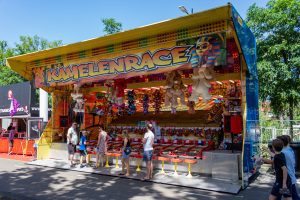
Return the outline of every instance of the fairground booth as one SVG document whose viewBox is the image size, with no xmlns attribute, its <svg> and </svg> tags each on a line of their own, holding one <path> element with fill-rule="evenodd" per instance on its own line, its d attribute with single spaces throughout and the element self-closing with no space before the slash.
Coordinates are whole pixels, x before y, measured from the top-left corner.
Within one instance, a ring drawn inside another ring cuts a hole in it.
<svg viewBox="0 0 300 200">
<path fill-rule="evenodd" d="M 34 80 L 36 88 L 42 88 L 51 94 L 53 99 L 52 116 L 39 141 L 38 159 L 46 159 L 50 157 L 52 149 L 59 143 L 65 141 L 67 131 L 73 121 L 78 121 L 80 131 L 84 129 L 90 131 L 89 138 L 90 142 L 89 153 L 93 159 L 94 148 L 98 135 L 98 125 L 103 124 L 110 136 L 107 159 L 115 164 L 120 161 L 119 152 L 122 146 L 122 131 L 127 130 L 131 138 L 132 152 L 130 165 L 140 169 L 143 149 L 142 140 L 147 122 L 153 124 L 155 137 L 154 152 L 154 167 L 164 174 L 160 182 L 178 174 L 184 179 L 176 182 L 180 185 L 190 184 L 194 187 L 212 189 L 214 184 L 205 184 L 213 180 L 223 187 L 227 184 L 236 191 L 248 185 L 249 178 L 256 173 L 255 157 L 258 153 L 259 130 L 258 123 L 258 81 L 256 67 L 256 46 L 254 36 L 234 8 L 230 4 L 222 7 L 169 20 L 114 34 L 60 47 L 10 58 L 6 61 L 12 69 L 28 80 Z M 165 175 L 164 170 L 171 173 Z"/>
<path fill-rule="evenodd" d="M 26 82 L 8 85 L 0 87 L 0 122 L 1 126 L 0 141 L 0 153 L 9 153 L 12 155 L 28 155 L 33 156 L 35 151 L 34 152 L 34 147 L 35 139 L 39 139 L 42 133 L 43 128 L 43 124 L 42 119 L 38 117 L 38 113 L 32 111 L 33 106 L 34 102 L 34 92 L 29 81 Z M 14 144 L 10 153 L 9 151 L 9 141 L 8 139 L 10 131 L 13 127 L 14 131 Z"/>
</svg>

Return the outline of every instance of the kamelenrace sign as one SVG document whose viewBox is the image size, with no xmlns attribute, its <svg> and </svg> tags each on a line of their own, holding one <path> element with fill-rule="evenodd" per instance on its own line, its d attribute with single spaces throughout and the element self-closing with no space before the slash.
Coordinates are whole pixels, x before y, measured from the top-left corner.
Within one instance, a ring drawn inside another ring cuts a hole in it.
<svg viewBox="0 0 300 200">
<path fill-rule="evenodd" d="M 0 87 L 0 115 L 1 117 L 6 116 L 11 117 L 21 115 L 29 115 L 30 111 L 31 99 L 31 87 L 30 82 L 23 82 L 25 83 L 11 84 L 13 85 L 4 86 Z"/>
</svg>

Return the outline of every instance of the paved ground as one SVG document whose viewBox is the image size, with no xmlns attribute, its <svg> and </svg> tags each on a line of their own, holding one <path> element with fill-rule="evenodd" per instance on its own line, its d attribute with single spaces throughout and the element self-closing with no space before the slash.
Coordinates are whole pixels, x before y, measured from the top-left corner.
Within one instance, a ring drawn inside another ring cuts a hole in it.
<svg viewBox="0 0 300 200">
<path fill-rule="evenodd" d="M 0 159 L 0 199 L 13 199 L 28 200 L 41 199 L 45 200 L 50 199 L 97 199 L 118 200 L 122 199 L 141 200 L 179 199 L 194 200 L 198 199 L 209 200 L 219 199 L 226 200 L 237 200 L 241 199 L 250 200 L 260 200 L 267 199 L 271 186 L 274 177 L 265 173 L 259 176 L 247 189 L 242 191 L 237 195 L 233 195 L 188 188 L 153 183 L 114 177 L 90 174 L 79 172 L 34 166 L 27 165 L 19 161 Z"/>
</svg>

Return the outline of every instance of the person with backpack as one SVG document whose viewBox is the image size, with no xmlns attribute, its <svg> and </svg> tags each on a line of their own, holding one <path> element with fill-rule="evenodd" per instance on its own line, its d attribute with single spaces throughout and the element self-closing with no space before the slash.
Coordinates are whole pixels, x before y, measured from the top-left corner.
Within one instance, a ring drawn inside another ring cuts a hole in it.
<svg viewBox="0 0 300 200">
<path fill-rule="evenodd" d="M 67 136 L 67 141 L 69 157 L 70 163 L 70 167 L 75 167 L 74 155 L 76 150 L 76 146 L 78 142 L 78 135 L 76 130 L 77 126 L 77 123 L 74 122 L 70 128 L 68 129 Z"/>
<path fill-rule="evenodd" d="M 127 130 L 123 130 L 123 139 L 122 156 L 122 173 L 118 174 L 128 176 L 130 175 L 130 171 L 129 160 L 131 152 L 130 140 L 129 135 Z M 126 175 L 125 172 L 125 167 L 126 169 Z"/>
</svg>

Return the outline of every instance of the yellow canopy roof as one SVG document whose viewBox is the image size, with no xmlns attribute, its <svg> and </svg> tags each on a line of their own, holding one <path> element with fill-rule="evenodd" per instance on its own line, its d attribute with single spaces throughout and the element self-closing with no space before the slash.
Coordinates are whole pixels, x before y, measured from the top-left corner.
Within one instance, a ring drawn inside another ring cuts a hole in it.
<svg viewBox="0 0 300 200">
<path fill-rule="evenodd" d="M 204 24 L 212 23 L 224 20 L 229 20 L 231 16 L 231 6 L 229 3 L 228 5 L 201 12 L 196 13 L 177 18 L 156 23 L 117 33 L 88 40 L 76 43 L 66 45 L 55 48 L 40 51 L 17 56 L 8 58 L 7 61 L 7 65 L 13 70 L 25 78 L 30 80 L 32 76 L 31 68 L 26 69 L 26 63 L 34 61 L 66 54 L 110 45 L 152 36 L 168 32 L 176 31 L 181 28 L 186 28 L 198 26 Z"/>
</svg>

